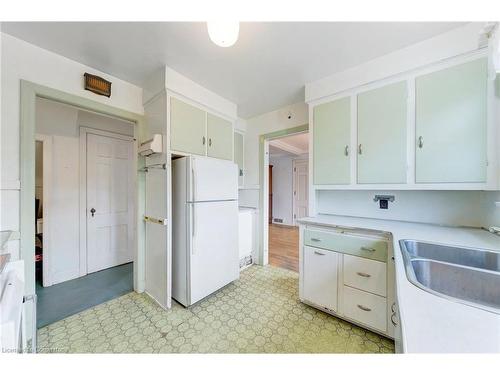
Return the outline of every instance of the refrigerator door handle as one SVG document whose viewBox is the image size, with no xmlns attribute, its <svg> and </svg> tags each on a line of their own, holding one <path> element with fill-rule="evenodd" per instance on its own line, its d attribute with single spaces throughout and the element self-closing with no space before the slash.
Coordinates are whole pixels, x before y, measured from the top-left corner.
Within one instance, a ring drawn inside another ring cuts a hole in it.
<svg viewBox="0 0 500 375">
<path fill-rule="evenodd" d="M 192 254 L 195 254 L 195 238 L 196 234 L 195 221 L 196 220 L 195 215 L 195 206 L 194 204 L 190 204 L 191 208 L 191 226 L 192 234 L 191 239 Z"/>
<path fill-rule="evenodd" d="M 192 168 L 191 170 L 192 176 L 191 182 L 192 188 L 191 190 L 192 198 L 193 203 L 196 199 L 196 193 L 195 174 L 195 161 L 193 157 L 192 162 Z"/>
</svg>

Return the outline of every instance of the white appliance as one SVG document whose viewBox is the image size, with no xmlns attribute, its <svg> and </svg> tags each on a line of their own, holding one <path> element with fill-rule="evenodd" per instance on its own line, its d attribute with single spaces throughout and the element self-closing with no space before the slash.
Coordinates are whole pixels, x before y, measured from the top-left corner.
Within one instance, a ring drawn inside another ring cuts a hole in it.
<svg viewBox="0 0 500 375">
<path fill-rule="evenodd" d="M 184 306 L 189 306 L 239 278 L 238 229 L 238 169 L 236 164 L 230 161 L 190 156 L 177 159 L 172 162 L 172 265 L 172 297 Z"/>
</svg>

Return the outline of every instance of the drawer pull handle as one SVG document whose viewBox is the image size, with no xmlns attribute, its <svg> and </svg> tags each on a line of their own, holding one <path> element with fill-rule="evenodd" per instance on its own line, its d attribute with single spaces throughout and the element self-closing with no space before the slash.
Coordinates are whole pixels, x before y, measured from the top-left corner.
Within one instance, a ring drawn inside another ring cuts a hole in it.
<svg viewBox="0 0 500 375">
<path fill-rule="evenodd" d="M 357 276 L 358 275 L 362 277 L 368 278 L 372 276 L 371 275 L 363 272 L 357 272 Z"/>
<path fill-rule="evenodd" d="M 396 312 L 395 308 L 396 310 L 396 303 L 395 302 L 391 305 L 391 309 L 392 313 L 395 313 Z"/>
<path fill-rule="evenodd" d="M 317 238 L 311 238 L 311 241 L 316 242 L 321 242 L 321 239 Z"/>
<path fill-rule="evenodd" d="M 326 254 L 318 251 L 314 251 L 315 254 L 320 255 L 324 255 Z"/>
<path fill-rule="evenodd" d="M 374 252 L 376 251 L 376 249 L 369 247 L 362 246 L 361 249 L 361 250 L 365 251 Z"/>
<path fill-rule="evenodd" d="M 373 310 L 369 308 L 359 304 L 358 303 L 357 307 L 362 310 L 365 311 L 369 312 L 369 311 Z"/>
</svg>

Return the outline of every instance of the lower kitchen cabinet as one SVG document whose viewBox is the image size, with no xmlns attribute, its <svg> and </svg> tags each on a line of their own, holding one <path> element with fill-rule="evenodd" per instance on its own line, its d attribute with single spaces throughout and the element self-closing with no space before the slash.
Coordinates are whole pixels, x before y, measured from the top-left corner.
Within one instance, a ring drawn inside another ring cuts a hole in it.
<svg viewBox="0 0 500 375">
<path fill-rule="evenodd" d="M 393 316 L 391 309 L 395 301 L 393 250 L 385 235 L 359 234 L 338 229 L 328 230 L 324 228 L 307 227 L 301 226 L 302 241 L 300 245 L 300 299 L 304 302 L 331 314 L 378 333 L 390 337 L 394 337 L 394 322 L 390 320 Z"/>
<path fill-rule="evenodd" d="M 302 271 L 304 279 L 303 298 L 317 307 L 324 308 L 328 310 L 337 311 L 338 303 L 338 274 L 339 254 L 335 252 L 327 250 L 305 246 L 304 248 L 303 267 Z"/>
<path fill-rule="evenodd" d="M 380 331 L 386 331 L 387 327 L 387 305 L 386 298 L 360 290 L 346 286 L 343 286 L 343 309 L 344 315 L 355 321 L 376 329 Z"/>
</svg>

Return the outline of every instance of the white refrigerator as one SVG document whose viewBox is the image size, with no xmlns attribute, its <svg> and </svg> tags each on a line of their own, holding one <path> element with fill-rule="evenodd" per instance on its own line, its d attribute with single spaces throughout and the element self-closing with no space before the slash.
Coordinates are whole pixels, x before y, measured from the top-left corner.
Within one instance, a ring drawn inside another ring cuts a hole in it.
<svg viewBox="0 0 500 375">
<path fill-rule="evenodd" d="M 173 160 L 172 167 L 172 297 L 184 306 L 189 306 L 239 278 L 238 229 L 238 167 L 234 162 L 203 157 L 190 156 Z"/>
</svg>

